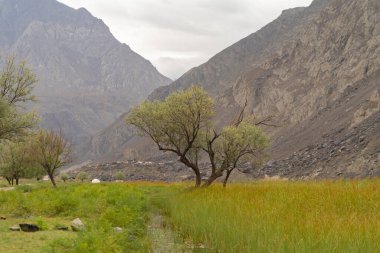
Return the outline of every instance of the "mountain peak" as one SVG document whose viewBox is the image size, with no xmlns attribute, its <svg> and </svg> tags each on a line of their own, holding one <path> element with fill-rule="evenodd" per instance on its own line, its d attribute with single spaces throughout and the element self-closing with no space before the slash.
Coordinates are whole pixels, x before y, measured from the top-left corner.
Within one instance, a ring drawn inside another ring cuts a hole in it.
<svg viewBox="0 0 380 253">
<path fill-rule="evenodd" d="M 66 136 L 78 142 L 100 130 L 115 119 L 125 110 L 146 98 L 150 92 L 161 85 L 169 84 L 170 80 L 158 72 L 154 66 L 147 60 L 116 39 L 102 20 L 92 16 L 85 8 L 74 9 L 54 0 L 0 0 L 0 50 L 2 54 L 13 53 L 19 58 L 26 59 L 36 72 L 39 82 L 35 90 L 37 98 L 41 101 L 39 111 L 43 118 L 42 125 L 47 128 L 62 129 Z"/>
</svg>

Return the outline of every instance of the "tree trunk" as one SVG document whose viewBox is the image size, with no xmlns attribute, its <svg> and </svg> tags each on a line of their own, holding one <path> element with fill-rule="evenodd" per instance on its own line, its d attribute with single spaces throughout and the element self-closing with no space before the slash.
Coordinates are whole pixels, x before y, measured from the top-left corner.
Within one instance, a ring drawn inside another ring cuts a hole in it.
<svg viewBox="0 0 380 253">
<path fill-rule="evenodd" d="M 11 179 L 7 177 L 5 177 L 9 185 L 12 185 Z"/>
<path fill-rule="evenodd" d="M 51 182 L 55 188 L 56 186 L 57 188 L 56 184 L 53 174 L 54 173 L 48 173 L 49 178 L 50 178 Z"/>
<path fill-rule="evenodd" d="M 216 172 L 218 173 L 213 173 L 203 185 L 203 187 L 208 187 L 217 179 L 223 175 L 223 173 L 220 173 Z"/>
<path fill-rule="evenodd" d="M 16 185 L 19 185 L 19 178 L 15 178 Z"/>
<path fill-rule="evenodd" d="M 200 172 L 198 171 L 196 171 L 194 170 L 196 176 L 196 180 L 195 187 L 197 187 L 197 188 L 201 186 L 202 181 Z"/>
<path fill-rule="evenodd" d="M 195 188 L 196 187 L 200 187 L 202 182 L 201 177 L 200 171 L 198 165 L 191 162 L 185 157 L 183 156 L 184 157 L 180 157 L 179 161 L 186 165 L 186 166 L 190 168 L 194 171 L 196 178 Z"/>
<path fill-rule="evenodd" d="M 225 189 L 226 186 L 231 173 L 232 173 L 232 170 L 227 170 L 227 173 L 225 178 L 223 182 L 223 186 Z"/>
</svg>

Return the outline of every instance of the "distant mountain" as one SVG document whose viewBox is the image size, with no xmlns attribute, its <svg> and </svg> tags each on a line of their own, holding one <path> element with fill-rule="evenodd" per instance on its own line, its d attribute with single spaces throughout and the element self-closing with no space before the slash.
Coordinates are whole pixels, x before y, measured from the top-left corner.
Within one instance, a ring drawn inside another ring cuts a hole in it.
<svg viewBox="0 0 380 253">
<path fill-rule="evenodd" d="M 269 175 L 279 175 L 289 177 L 325 177 L 348 176 L 346 177 L 380 175 L 380 0 L 315 0 L 308 8 L 296 8 L 284 11 L 280 17 L 260 30 L 219 53 L 204 64 L 191 70 L 170 85 L 158 88 L 150 95 L 150 99 L 162 99 L 172 92 L 193 85 L 201 85 L 211 93 L 217 102 L 219 115 L 218 119 L 219 123 L 227 123 L 248 98 L 248 112 L 260 117 L 271 115 L 275 115 L 275 122 L 279 127 L 266 129 L 272 138 L 271 160 L 262 168 L 254 173 L 258 176 Z M 146 145 L 144 140 L 134 137 L 133 132 L 124 124 L 124 115 L 109 127 L 94 137 L 89 145 L 87 157 L 98 159 L 121 159 L 132 156 L 137 156 L 143 159 L 154 158 L 153 145 Z"/>
<path fill-rule="evenodd" d="M 72 140 L 79 144 L 88 137 L 112 123 L 119 115 L 147 97 L 150 92 L 161 85 L 169 84 L 170 80 L 158 72 L 151 63 L 130 49 L 130 47 L 117 41 L 102 20 L 94 17 L 84 8 L 76 10 L 62 4 L 54 0 L 0 0 L 0 51 L 3 56 L 9 53 L 15 54 L 19 58 L 26 59 L 36 73 L 39 80 L 36 90 L 39 111 L 42 117 L 42 126 L 55 129 L 62 128 L 64 133 Z"/>
</svg>

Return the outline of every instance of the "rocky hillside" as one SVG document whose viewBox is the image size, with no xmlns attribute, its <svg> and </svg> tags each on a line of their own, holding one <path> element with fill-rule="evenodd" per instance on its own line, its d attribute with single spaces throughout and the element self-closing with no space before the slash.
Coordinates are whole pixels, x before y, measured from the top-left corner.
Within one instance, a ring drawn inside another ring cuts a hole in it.
<svg viewBox="0 0 380 253">
<path fill-rule="evenodd" d="M 104 128 L 110 124 L 131 106 L 145 99 L 150 92 L 161 85 L 169 84 L 170 80 L 159 73 L 151 63 L 130 49 L 130 47 L 117 41 L 103 21 L 94 17 L 86 10 L 82 8 L 75 10 L 54 0 L 0 0 L 0 50 L 2 55 L 11 53 L 28 61 L 37 75 L 39 80 L 36 90 L 36 94 L 39 101 L 38 110 L 42 116 L 42 126 L 52 128 L 62 128 L 65 134 L 71 139 L 79 143 L 87 137 Z"/>
<path fill-rule="evenodd" d="M 380 175 L 380 125 L 379 121 L 380 99 L 380 2 L 376 0 L 357 1 L 353 0 L 315 0 L 309 7 L 285 10 L 279 18 L 257 32 L 238 42 L 215 56 L 206 63 L 191 70 L 172 84 L 157 89 L 150 95 L 150 99 L 162 99 L 173 91 L 195 85 L 202 85 L 214 96 L 219 108 L 219 122 L 225 123 L 232 113 L 248 99 L 248 111 L 258 116 L 274 115 L 279 127 L 265 129 L 272 137 L 271 161 L 259 170 L 253 170 L 258 176 L 269 175 L 279 175 L 293 177 L 306 177 L 359 176 Z M 137 156 L 148 158 L 149 147 L 142 141 L 133 137 L 133 133 L 125 126 L 122 118 L 92 139 L 90 150 L 92 157 L 102 158 Z M 140 152 L 133 151 L 137 148 Z"/>
</svg>

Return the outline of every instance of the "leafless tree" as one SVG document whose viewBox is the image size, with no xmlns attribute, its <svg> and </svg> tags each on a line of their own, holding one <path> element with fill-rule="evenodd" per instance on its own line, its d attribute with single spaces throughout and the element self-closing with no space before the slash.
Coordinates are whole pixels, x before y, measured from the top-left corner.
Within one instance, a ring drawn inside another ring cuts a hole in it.
<svg viewBox="0 0 380 253">
<path fill-rule="evenodd" d="M 62 131 L 56 132 L 49 130 L 40 130 L 37 134 L 36 138 L 33 142 L 31 146 L 31 151 L 30 151 L 33 161 L 43 169 L 48 175 L 54 187 L 56 187 L 56 183 L 54 177 L 58 169 L 68 164 L 71 160 L 71 147 L 69 143 L 65 140 L 61 132 Z"/>
</svg>

